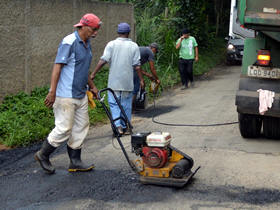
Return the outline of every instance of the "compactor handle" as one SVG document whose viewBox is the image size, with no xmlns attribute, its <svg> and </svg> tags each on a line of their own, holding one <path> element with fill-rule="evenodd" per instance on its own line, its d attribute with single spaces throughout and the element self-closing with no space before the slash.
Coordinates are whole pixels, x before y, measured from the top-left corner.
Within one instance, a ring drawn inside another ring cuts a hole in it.
<svg viewBox="0 0 280 210">
<path fill-rule="evenodd" d="M 121 135 L 118 130 L 114 122 L 119 119 L 120 119 L 124 120 L 127 126 L 131 129 L 133 128 L 125 112 L 118 99 L 113 90 L 109 88 L 107 88 L 100 90 L 98 93 L 98 100 L 99 100 L 109 119 L 111 123 L 112 128 L 117 140 L 126 159 L 129 165 L 132 169 L 133 171 L 137 173 L 136 167 L 135 166 L 131 160 L 130 160 L 128 155 L 120 139 Z M 110 111 L 107 106 L 106 106 L 104 101 L 105 97 L 105 93 L 102 97 L 102 93 L 108 91 L 113 95 L 113 96 L 119 107 L 124 118 L 122 117 L 121 117 L 114 119 L 113 118 Z"/>
</svg>

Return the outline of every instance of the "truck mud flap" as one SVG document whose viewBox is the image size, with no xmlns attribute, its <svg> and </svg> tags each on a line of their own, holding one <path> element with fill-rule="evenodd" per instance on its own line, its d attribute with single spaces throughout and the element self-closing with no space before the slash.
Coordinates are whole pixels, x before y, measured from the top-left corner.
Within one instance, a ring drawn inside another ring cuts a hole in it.
<svg viewBox="0 0 280 210">
<path fill-rule="evenodd" d="M 268 110 L 265 114 L 266 116 L 279 117 L 280 117 L 280 93 L 279 95 L 280 89 L 279 80 L 275 81 L 268 80 L 264 79 L 252 78 L 244 77 L 246 78 L 240 78 L 239 86 L 239 90 L 238 90 L 236 95 L 235 104 L 237 107 L 237 112 L 245 114 L 252 114 L 259 115 L 259 93 L 256 91 L 259 89 L 274 91 L 275 93 L 274 101 L 271 109 Z"/>
</svg>

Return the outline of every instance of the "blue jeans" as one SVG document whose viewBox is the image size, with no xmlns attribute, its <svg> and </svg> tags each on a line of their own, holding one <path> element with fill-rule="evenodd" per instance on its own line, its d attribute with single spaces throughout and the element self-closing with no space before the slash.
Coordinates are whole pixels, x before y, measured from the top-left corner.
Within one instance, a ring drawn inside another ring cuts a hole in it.
<svg viewBox="0 0 280 210">
<path fill-rule="evenodd" d="M 127 116 L 129 121 L 131 121 L 132 105 L 132 101 L 133 95 L 132 91 L 114 91 Z M 114 97 L 111 92 L 108 92 L 108 102 L 110 107 L 111 115 L 112 113 L 112 118 L 115 119 L 119 117 L 123 117 L 123 116 L 119 107 Z M 122 128 L 126 128 L 126 125 L 124 121 L 122 120 L 118 120 L 114 122 L 116 126 L 117 127 L 121 126 Z"/>
</svg>

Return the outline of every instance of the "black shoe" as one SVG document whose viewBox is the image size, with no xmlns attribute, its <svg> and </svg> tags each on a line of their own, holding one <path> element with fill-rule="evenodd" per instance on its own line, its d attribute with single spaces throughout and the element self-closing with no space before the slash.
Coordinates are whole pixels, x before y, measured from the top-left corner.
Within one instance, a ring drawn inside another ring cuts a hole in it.
<svg viewBox="0 0 280 210">
<path fill-rule="evenodd" d="M 131 135 L 133 133 L 131 128 L 124 128 L 123 133 L 123 135 Z"/>
<path fill-rule="evenodd" d="M 36 152 L 34 156 L 35 160 L 37 160 L 42 168 L 43 169 L 47 172 L 47 173 L 52 174 L 55 172 L 55 168 L 52 165 L 49 159 L 50 154 L 57 148 L 55 147 L 54 147 L 48 143 L 48 142 L 47 138 L 43 143 L 41 149 L 37 152 Z"/>
<path fill-rule="evenodd" d="M 123 129 L 120 125 L 118 128 L 117 126 L 117 130 L 116 132 L 113 128 L 113 138 L 116 137 L 120 136 L 118 137 L 120 137 L 124 134 Z"/>
<path fill-rule="evenodd" d="M 93 164 L 89 165 L 85 165 L 81 160 L 81 149 L 73 149 L 68 146 L 67 145 L 67 149 L 70 160 L 70 163 L 68 171 L 71 172 L 84 172 L 91 171 L 94 167 L 94 165 Z"/>
<path fill-rule="evenodd" d="M 193 82 L 191 82 L 190 85 L 190 87 L 194 88 L 195 87 L 195 83 Z"/>
<path fill-rule="evenodd" d="M 184 90 L 188 88 L 185 84 L 184 86 L 181 87 L 181 90 Z"/>
<path fill-rule="evenodd" d="M 123 135 L 124 133 L 123 129 L 120 125 L 118 128 L 117 126 L 117 129 L 119 133 L 119 134 Z"/>
</svg>

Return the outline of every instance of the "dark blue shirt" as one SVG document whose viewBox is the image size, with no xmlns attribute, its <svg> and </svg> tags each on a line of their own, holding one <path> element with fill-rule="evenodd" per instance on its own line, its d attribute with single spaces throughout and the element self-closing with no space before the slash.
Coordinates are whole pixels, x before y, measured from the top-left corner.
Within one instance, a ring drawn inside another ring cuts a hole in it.
<svg viewBox="0 0 280 210">
<path fill-rule="evenodd" d="M 141 56 L 140 60 L 141 64 L 142 65 L 149 61 L 154 61 L 154 54 L 150 48 L 151 47 L 139 47 L 140 53 L 140 58 Z"/>
</svg>

